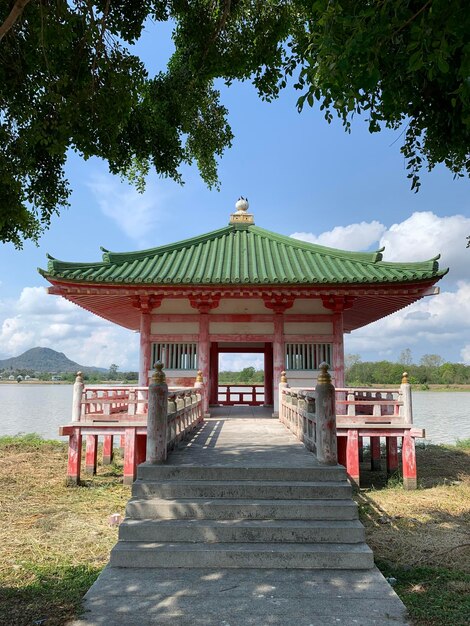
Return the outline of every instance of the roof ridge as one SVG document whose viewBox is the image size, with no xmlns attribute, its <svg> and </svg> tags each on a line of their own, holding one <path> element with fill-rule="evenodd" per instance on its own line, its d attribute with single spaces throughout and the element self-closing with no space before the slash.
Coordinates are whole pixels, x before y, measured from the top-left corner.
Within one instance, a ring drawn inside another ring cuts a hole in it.
<svg viewBox="0 0 470 626">
<path fill-rule="evenodd" d="M 144 257 L 151 256 L 183 248 L 187 246 L 203 243 L 209 239 L 220 237 L 229 232 L 235 230 L 231 224 L 222 228 L 176 242 L 142 250 L 130 252 L 113 252 L 102 248 L 104 252 L 103 256 L 112 263 L 117 262 L 123 262 L 131 260 L 136 260 Z"/>
<path fill-rule="evenodd" d="M 351 251 L 332 248 L 309 242 L 286 235 L 282 235 L 262 228 L 257 226 L 253 226 L 249 228 L 262 235 L 264 234 L 275 240 L 295 247 L 330 256 L 335 256 L 343 258 L 351 258 L 354 260 L 360 260 L 364 262 L 368 262 L 375 263 L 382 260 L 383 247 L 375 251 L 368 252 L 362 251 Z"/>
</svg>

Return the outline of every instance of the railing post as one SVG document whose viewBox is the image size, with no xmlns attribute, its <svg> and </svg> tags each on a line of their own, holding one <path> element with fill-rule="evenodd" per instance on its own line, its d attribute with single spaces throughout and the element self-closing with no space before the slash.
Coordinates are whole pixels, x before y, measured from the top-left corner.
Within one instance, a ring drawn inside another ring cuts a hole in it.
<svg viewBox="0 0 470 626">
<path fill-rule="evenodd" d="M 204 399 L 206 393 L 202 370 L 198 370 L 194 386 L 198 391 L 201 397 L 201 407 L 200 414 L 198 418 L 198 423 L 202 423 L 204 420 L 204 413 L 205 415 L 204 406 L 205 406 Z M 213 397 L 216 397 L 218 403 L 218 389 L 217 392 L 217 397 L 213 393 Z"/>
<path fill-rule="evenodd" d="M 278 396 L 278 401 L 279 407 L 278 414 L 280 422 L 286 423 L 286 416 L 283 411 L 283 390 L 289 387 L 285 371 L 282 371 L 279 385 Z"/>
<path fill-rule="evenodd" d="M 409 424 L 413 423 L 412 403 L 411 386 L 409 383 L 408 374 L 407 372 L 404 372 L 402 378 L 401 385 L 400 389 L 403 403 L 403 416 L 404 422 Z"/>
<path fill-rule="evenodd" d="M 84 386 L 82 375 L 82 372 L 78 371 L 76 377 L 73 389 L 72 414 L 72 422 L 79 422 L 81 418 L 81 409 L 82 397 Z"/>
<path fill-rule="evenodd" d="M 331 377 L 328 372 L 329 366 L 324 362 L 319 365 L 321 371 L 315 388 L 316 400 L 317 443 L 317 458 L 320 463 L 329 464 L 337 464 L 337 446 L 336 423 L 335 389 L 331 381 Z"/>
<path fill-rule="evenodd" d="M 168 387 L 165 381 L 165 375 L 163 371 L 163 364 L 159 361 L 155 366 L 155 371 L 152 377 L 152 381 L 148 390 L 148 413 L 146 461 L 149 463 L 160 463 L 166 460 L 167 456 L 167 436 L 168 414 Z"/>
</svg>

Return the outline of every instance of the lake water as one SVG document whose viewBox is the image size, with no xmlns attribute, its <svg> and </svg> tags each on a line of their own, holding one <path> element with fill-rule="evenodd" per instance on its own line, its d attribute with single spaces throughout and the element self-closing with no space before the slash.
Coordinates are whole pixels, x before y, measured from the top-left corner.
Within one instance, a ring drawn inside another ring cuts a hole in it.
<svg viewBox="0 0 470 626">
<path fill-rule="evenodd" d="M 2 408 L 2 416 L 0 424 L 0 435 L 13 435 L 21 432 L 26 433 L 35 432 L 46 438 L 61 439 L 57 434 L 59 425 L 70 423 L 73 386 L 67 385 L 15 384 L 0 384 L 0 404 Z M 456 439 L 470 438 L 470 393 L 466 392 L 413 392 L 414 424 L 426 429 L 426 440 L 436 443 L 454 443 Z"/>
</svg>

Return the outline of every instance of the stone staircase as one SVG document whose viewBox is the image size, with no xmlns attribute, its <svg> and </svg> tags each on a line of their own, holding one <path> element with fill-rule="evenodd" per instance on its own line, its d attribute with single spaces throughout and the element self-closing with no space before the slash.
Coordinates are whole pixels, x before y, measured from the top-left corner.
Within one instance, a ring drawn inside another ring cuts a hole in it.
<svg viewBox="0 0 470 626">
<path fill-rule="evenodd" d="M 132 488 L 132 497 L 127 505 L 125 519 L 119 528 L 119 540 L 111 553 L 110 565 L 114 567 L 147 568 L 231 568 L 368 569 L 373 567 L 373 553 L 364 542 L 364 528 L 358 519 L 357 506 L 351 497 L 351 489 L 342 466 L 324 467 L 258 467 L 155 465 L 142 464 L 138 469 L 138 478 Z"/>
</svg>

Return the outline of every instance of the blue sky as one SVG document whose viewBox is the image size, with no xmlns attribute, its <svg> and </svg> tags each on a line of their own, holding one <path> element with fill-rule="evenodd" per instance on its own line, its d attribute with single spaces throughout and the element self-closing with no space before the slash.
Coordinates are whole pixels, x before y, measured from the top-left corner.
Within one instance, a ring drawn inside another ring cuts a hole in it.
<svg viewBox="0 0 470 626">
<path fill-rule="evenodd" d="M 101 259 L 100 245 L 115 251 L 133 250 L 176 241 L 225 226 L 238 196 L 248 196 L 257 226 L 343 249 L 373 249 L 385 244 L 385 260 L 416 260 L 442 253 L 441 266 L 450 266 L 450 274 L 440 283 L 441 293 L 346 337 L 346 351 L 360 354 L 363 359 L 394 359 L 409 346 L 416 362 L 425 353 L 437 353 L 449 360 L 470 363 L 470 250 L 466 250 L 466 235 L 470 233 L 470 181 L 455 179 L 443 166 L 423 175 L 421 192 L 411 193 L 400 148 L 400 132 L 385 131 L 371 136 L 364 121 L 356 118 L 351 135 L 344 132 L 340 123 L 327 124 L 318 108 L 297 113 L 295 104 L 297 95 L 291 88 L 272 104 L 261 102 L 250 84 L 234 84 L 230 89 L 221 85 L 223 103 L 228 107 L 235 140 L 219 164 L 221 191 L 206 189 L 195 167 L 183 167 L 184 186 L 150 175 L 144 196 L 108 173 L 106 164 L 94 158 L 86 162 L 72 152 L 67 164 L 67 175 L 73 189 L 70 208 L 54 219 L 51 228 L 41 239 L 39 247 L 27 242 L 21 252 L 6 244 L 0 248 L 0 358 L 16 355 L 33 346 L 45 345 L 61 351 L 80 363 L 106 367 L 115 361 L 122 369 L 137 368 L 137 335 L 112 326 L 55 297 L 44 295 L 45 282 L 35 269 L 46 265 L 45 252 L 63 260 L 90 261 Z M 152 70 L 162 64 L 170 49 L 167 30 L 148 29 L 137 49 Z M 224 363 L 236 367 L 246 363 L 239 360 Z"/>
</svg>

